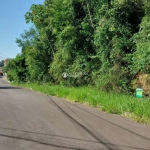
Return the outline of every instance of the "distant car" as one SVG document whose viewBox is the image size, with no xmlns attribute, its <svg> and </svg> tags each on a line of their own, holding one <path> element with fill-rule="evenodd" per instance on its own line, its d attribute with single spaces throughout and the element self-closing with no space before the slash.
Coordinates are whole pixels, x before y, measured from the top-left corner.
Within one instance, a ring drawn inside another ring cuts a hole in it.
<svg viewBox="0 0 150 150">
<path fill-rule="evenodd" d="M 3 74 L 0 70 L 0 76 L 3 76 Z"/>
</svg>

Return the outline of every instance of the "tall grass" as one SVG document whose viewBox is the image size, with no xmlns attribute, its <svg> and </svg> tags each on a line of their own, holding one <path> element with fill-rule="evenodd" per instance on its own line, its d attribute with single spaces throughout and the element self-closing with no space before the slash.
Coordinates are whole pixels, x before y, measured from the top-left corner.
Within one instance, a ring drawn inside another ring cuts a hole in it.
<svg viewBox="0 0 150 150">
<path fill-rule="evenodd" d="M 145 123 L 150 124 L 150 100 L 146 98 L 139 99 L 134 96 L 136 95 L 129 95 L 114 93 L 112 92 L 108 93 L 101 91 L 99 91 L 91 87 L 66 87 L 58 85 L 38 84 L 19 84 L 19 86 L 32 89 L 39 92 L 45 93 L 45 94 L 59 97 L 68 99 L 69 100 L 76 102 L 85 103 L 88 105 L 99 108 L 103 111 L 114 114 L 120 114 L 132 118 L 137 121 Z"/>
</svg>

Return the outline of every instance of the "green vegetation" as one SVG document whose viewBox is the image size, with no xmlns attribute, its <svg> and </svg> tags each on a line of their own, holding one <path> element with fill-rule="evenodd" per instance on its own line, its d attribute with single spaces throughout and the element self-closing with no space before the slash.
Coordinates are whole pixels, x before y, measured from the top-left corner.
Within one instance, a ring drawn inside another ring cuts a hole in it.
<svg viewBox="0 0 150 150">
<path fill-rule="evenodd" d="M 149 74 L 150 63 L 149 59 L 150 53 L 149 47 L 150 40 L 149 36 L 150 32 L 149 28 L 150 12 L 150 2 L 146 0 L 62 0 L 45 0 L 43 5 L 39 5 L 33 4 L 30 9 L 25 15 L 25 18 L 27 23 L 31 22 L 34 26 L 20 35 L 20 38 L 16 38 L 16 43 L 20 46 L 22 50 L 20 54 L 10 61 L 5 69 L 8 75 L 9 80 L 17 82 L 35 82 L 45 83 L 50 82 L 70 86 L 78 86 L 92 85 L 98 88 L 106 91 L 123 92 L 130 92 L 134 91 L 136 87 L 142 87 L 142 83 L 138 82 L 137 75 L 142 74 Z M 61 75 L 64 73 L 68 74 L 66 78 Z M 134 82 L 134 86 L 131 84 Z"/>
<path fill-rule="evenodd" d="M 32 87 L 43 92 L 48 92 L 47 94 L 55 95 L 65 97 L 76 101 L 87 102 L 91 105 L 100 107 L 103 110 L 113 113 L 125 114 L 127 112 L 139 119 L 137 120 L 145 122 L 150 118 L 149 107 L 150 105 L 148 100 L 143 99 L 139 100 L 130 96 L 121 95 L 116 93 L 133 93 L 137 87 L 143 88 L 145 94 L 150 96 L 150 20 L 150 1 L 146 0 L 45 0 L 43 5 L 32 5 L 29 11 L 24 15 L 27 23 L 31 22 L 34 26 L 20 35 L 20 38 L 16 38 L 16 43 L 20 46 L 22 50 L 20 54 L 10 61 L 4 69 L 8 76 L 8 80 L 20 83 L 34 83 Z M 45 83 L 51 83 L 59 86 L 41 86 Z M 85 88 L 85 86 L 95 87 L 95 90 L 89 90 L 93 88 Z M 38 82 L 40 85 L 36 85 Z"/>
<path fill-rule="evenodd" d="M 35 90 L 36 91 L 44 93 L 48 95 L 56 96 L 70 100 L 75 102 L 79 102 L 88 105 L 99 108 L 103 111 L 114 114 L 120 114 L 124 116 L 129 117 L 139 122 L 150 124 L 150 103 L 149 99 L 145 98 L 139 99 L 135 98 L 135 96 L 131 95 L 125 95 L 111 92 L 107 93 L 103 91 L 99 91 L 91 87 L 77 87 L 79 88 L 71 87 L 66 87 L 58 85 L 44 84 L 19 84 L 19 86 Z"/>
</svg>

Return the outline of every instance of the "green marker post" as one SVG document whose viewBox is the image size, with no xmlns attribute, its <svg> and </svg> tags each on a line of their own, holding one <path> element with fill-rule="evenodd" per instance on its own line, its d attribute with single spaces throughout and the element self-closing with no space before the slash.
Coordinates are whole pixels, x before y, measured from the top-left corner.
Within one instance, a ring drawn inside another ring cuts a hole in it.
<svg viewBox="0 0 150 150">
<path fill-rule="evenodd" d="M 143 89 L 139 88 L 137 88 L 136 91 L 136 97 L 138 98 L 142 98 L 143 96 Z"/>
</svg>

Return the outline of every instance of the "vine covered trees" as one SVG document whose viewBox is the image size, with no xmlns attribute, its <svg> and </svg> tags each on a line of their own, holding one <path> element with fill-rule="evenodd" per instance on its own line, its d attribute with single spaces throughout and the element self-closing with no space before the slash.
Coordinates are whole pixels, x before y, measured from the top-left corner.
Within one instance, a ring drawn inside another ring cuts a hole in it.
<svg viewBox="0 0 150 150">
<path fill-rule="evenodd" d="M 7 67 L 9 78 L 14 77 L 13 80 L 19 81 L 42 82 L 50 82 L 68 85 L 76 85 L 76 86 L 89 84 L 107 90 L 124 91 L 128 91 L 132 79 L 134 79 L 135 75 L 141 72 L 149 74 L 150 65 L 149 60 L 150 52 L 149 47 L 149 36 L 150 32 L 149 28 L 150 12 L 150 2 L 145 0 L 45 0 L 44 4 L 40 5 L 32 5 L 29 12 L 26 13 L 25 16 L 27 23 L 31 21 L 35 28 L 32 28 L 22 34 L 20 38 L 15 40 L 22 49 L 21 54 L 16 57 Z M 18 65 L 19 69 L 15 70 L 14 71 L 15 65 Z M 62 74 L 66 74 L 65 78 Z M 19 64 L 18 61 L 22 61 Z"/>
</svg>

